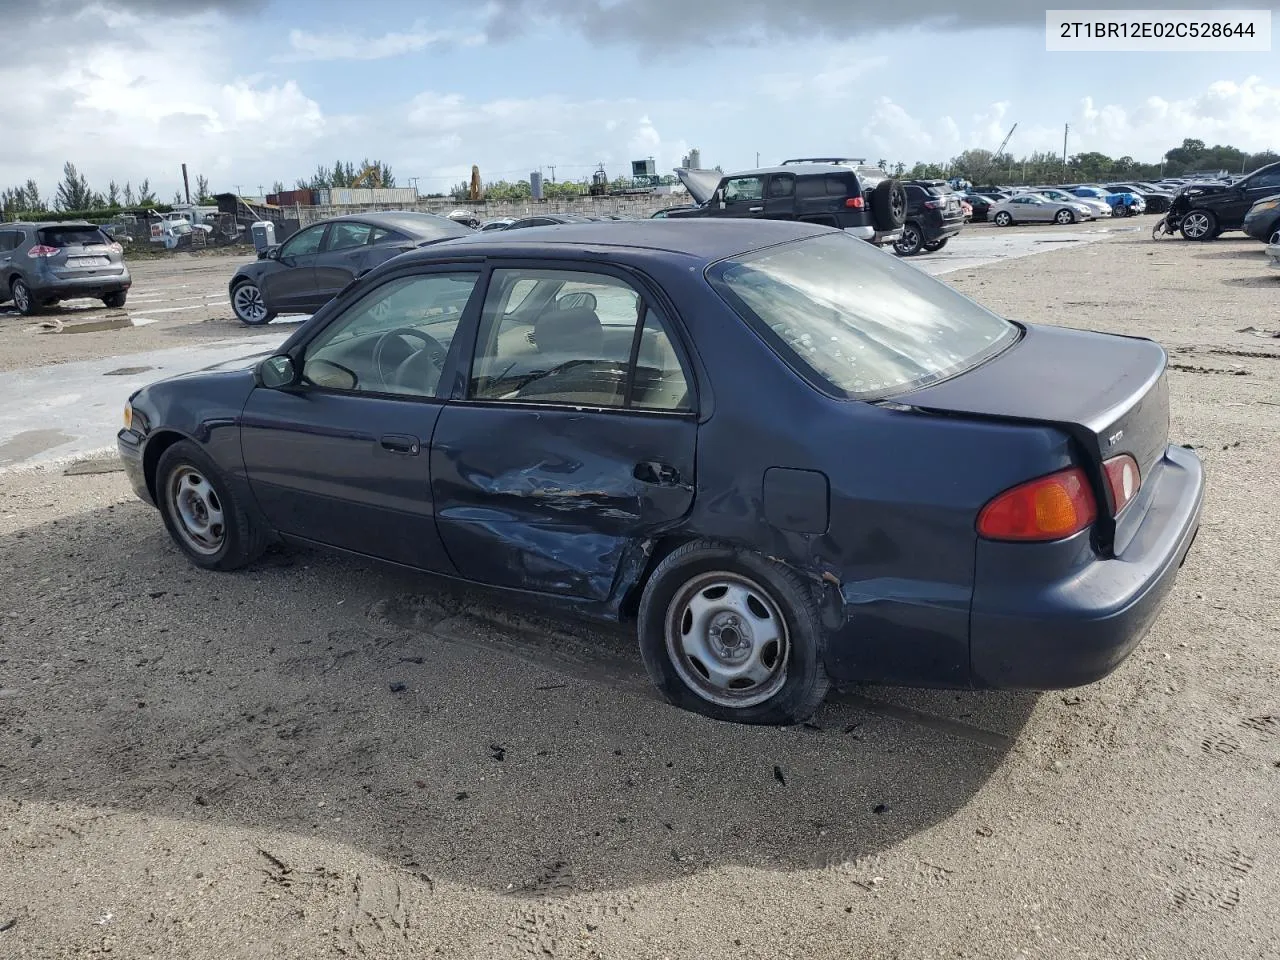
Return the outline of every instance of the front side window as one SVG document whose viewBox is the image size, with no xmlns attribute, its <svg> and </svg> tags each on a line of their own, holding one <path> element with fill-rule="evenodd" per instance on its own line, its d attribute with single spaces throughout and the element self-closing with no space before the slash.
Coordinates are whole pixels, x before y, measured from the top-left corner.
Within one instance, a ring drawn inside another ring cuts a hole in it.
<svg viewBox="0 0 1280 960">
<path fill-rule="evenodd" d="M 303 383 L 335 390 L 434 397 L 449 347 L 478 279 L 478 272 L 424 274 L 394 279 L 371 291 L 325 328 L 306 348 L 303 366 Z"/>
<path fill-rule="evenodd" d="M 818 236 L 722 261 L 709 268 L 706 276 L 720 295 L 796 371 L 824 391 L 848 398 L 883 398 L 953 376 L 997 353 L 1017 339 L 1019 328 L 908 264 L 883 254 L 844 234 Z"/>
<path fill-rule="evenodd" d="M 750 201 L 763 199 L 763 180 L 758 177 L 744 177 L 729 180 L 726 184 L 724 194 L 725 202 Z"/>
<path fill-rule="evenodd" d="M 1280 187 L 1280 168 L 1261 173 L 1253 177 L 1247 185 L 1251 188 L 1265 188 Z"/>
<path fill-rule="evenodd" d="M 478 400 L 682 411 L 692 409 L 686 378 L 663 321 L 630 284 L 610 276 L 582 271 L 518 269 L 494 270 L 485 301 L 467 398 Z"/>
<path fill-rule="evenodd" d="M 281 257 L 295 257 L 318 253 L 326 226 L 322 224 L 307 228 L 285 241 L 281 249 Z"/>
</svg>

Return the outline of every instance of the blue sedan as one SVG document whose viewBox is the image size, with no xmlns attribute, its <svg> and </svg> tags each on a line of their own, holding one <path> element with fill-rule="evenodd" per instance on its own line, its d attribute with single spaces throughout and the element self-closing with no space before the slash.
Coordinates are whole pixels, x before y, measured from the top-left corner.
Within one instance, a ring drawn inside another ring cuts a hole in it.
<svg viewBox="0 0 1280 960">
<path fill-rule="evenodd" d="M 1168 442 L 1167 353 L 1153 341 L 1008 321 L 912 267 L 835 229 L 792 222 L 638 220 L 478 233 L 400 255 L 351 284 L 260 363 L 157 381 L 131 396 L 117 444 L 136 494 L 157 508 L 176 546 L 198 567 L 225 571 L 251 565 L 272 541 L 315 545 L 517 593 L 603 620 L 635 620 L 641 659 L 671 703 L 731 722 L 786 724 L 810 717 L 833 682 L 1047 690 L 1090 683 L 1112 671 L 1134 648 L 1160 609 L 1199 527 L 1203 467 L 1193 452 Z"/>
</svg>

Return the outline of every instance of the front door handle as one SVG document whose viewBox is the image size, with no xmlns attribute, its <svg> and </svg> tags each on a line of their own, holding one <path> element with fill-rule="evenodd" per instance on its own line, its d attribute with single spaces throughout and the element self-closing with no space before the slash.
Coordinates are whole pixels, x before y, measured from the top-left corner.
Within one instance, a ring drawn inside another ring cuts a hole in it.
<svg viewBox="0 0 1280 960">
<path fill-rule="evenodd" d="M 677 469 L 667 464 L 654 461 L 645 461 L 636 464 L 632 475 L 642 482 L 658 485 L 668 486 L 680 484 L 680 475 Z"/>
<path fill-rule="evenodd" d="M 748 212 L 762 212 L 764 208 L 761 206 L 756 207 L 750 207 Z"/>
<path fill-rule="evenodd" d="M 408 435 L 389 434 L 381 437 L 380 443 L 383 449 L 396 453 L 415 457 L 420 451 L 420 440 L 416 437 Z"/>
</svg>

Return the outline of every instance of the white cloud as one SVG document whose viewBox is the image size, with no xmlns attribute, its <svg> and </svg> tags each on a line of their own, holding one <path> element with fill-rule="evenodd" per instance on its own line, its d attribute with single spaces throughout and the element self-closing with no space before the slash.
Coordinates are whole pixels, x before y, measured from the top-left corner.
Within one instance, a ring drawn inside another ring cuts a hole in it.
<svg viewBox="0 0 1280 960">
<path fill-rule="evenodd" d="M 825 58 L 823 64 L 814 70 L 797 71 L 763 74 L 756 82 L 756 88 L 765 96 L 779 103 L 826 101 L 844 99 L 858 94 L 861 79 L 883 71 L 892 63 L 888 56 L 867 56 L 853 45 L 841 45 Z"/>
<path fill-rule="evenodd" d="M 289 32 L 290 51 L 273 58 L 278 62 L 330 61 L 339 60 L 374 60 L 400 56 L 443 45 L 473 46 L 485 43 L 484 33 L 462 33 L 451 30 L 430 30 L 421 22 L 416 22 L 409 30 L 402 32 L 391 32 L 375 37 L 349 33 L 311 33 L 297 28 Z"/>
<path fill-rule="evenodd" d="M 109 180 L 138 182 L 147 177 L 161 200 L 167 200 L 181 184 L 181 163 L 187 162 L 193 182 L 197 174 L 207 175 L 215 189 L 224 189 L 277 165 L 281 156 L 306 156 L 317 142 L 343 128 L 344 120 L 330 117 L 294 81 L 228 76 L 219 69 L 219 57 L 186 56 L 183 51 L 209 50 L 209 37 L 226 28 L 219 16 L 208 14 L 165 23 L 91 7 L 79 14 L 69 26 L 77 36 L 72 56 L 54 51 L 40 21 L 32 23 L 30 41 L 45 45 L 44 56 L 0 60 L 0 89 L 24 91 L 0 104 L 0 184 L 6 186 L 34 177 L 49 196 L 64 162 L 73 161 L 95 189 L 104 192 Z M 49 56 L 60 64 L 55 72 L 46 67 Z"/>
</svg>

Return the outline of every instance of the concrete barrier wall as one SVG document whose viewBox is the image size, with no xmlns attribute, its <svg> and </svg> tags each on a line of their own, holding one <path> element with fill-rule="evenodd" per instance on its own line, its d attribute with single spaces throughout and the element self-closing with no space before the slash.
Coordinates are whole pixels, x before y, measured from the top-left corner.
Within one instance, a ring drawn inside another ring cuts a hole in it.
<svg viewBox="0 0 1280 960">
<path fill-rule="evenodd" d="M 395 210 L 410 209 L 444 215 L 459 209 L 468 209 L 483 221 L 502 217 L 520 218 L 538 214 L 555 213 L 591 216 L 617 215 L 644 219 L 660 209 L 692 202 L 687 194 L 675 194 L 561 199 L 484 202 L 473 204 L 435 198 L 421 200 L 415 205 L 312 206 L 295 208 L 303 225 L 335 216 L 380 210 Z"/>
</svg>

